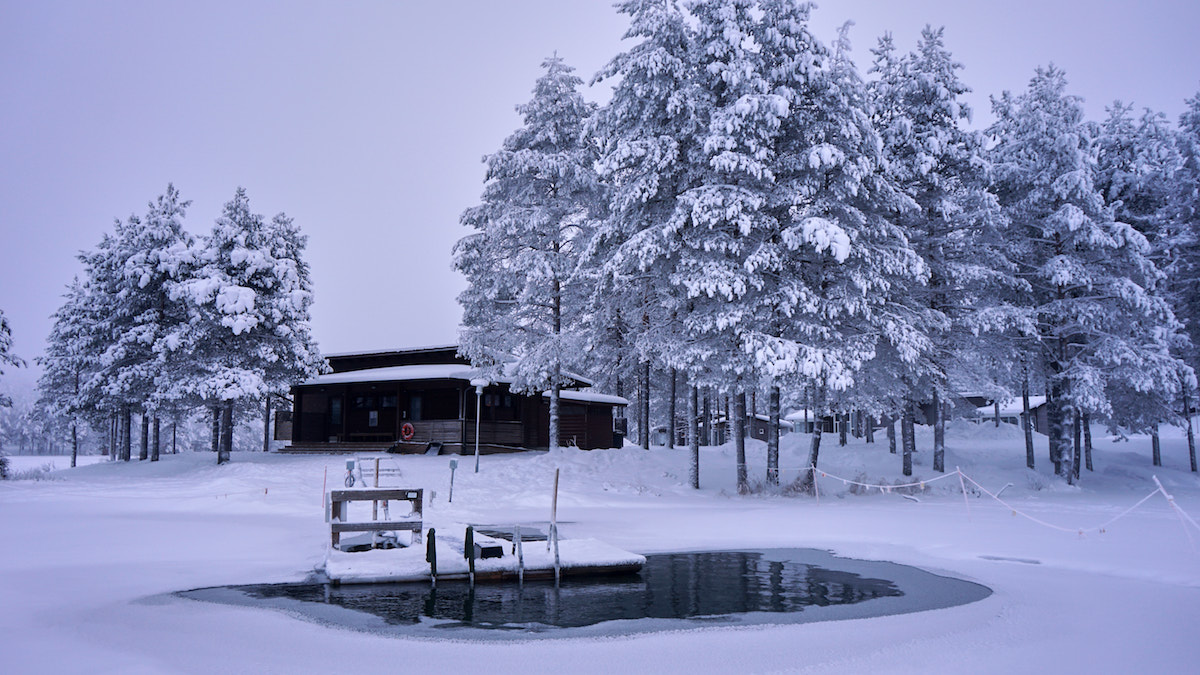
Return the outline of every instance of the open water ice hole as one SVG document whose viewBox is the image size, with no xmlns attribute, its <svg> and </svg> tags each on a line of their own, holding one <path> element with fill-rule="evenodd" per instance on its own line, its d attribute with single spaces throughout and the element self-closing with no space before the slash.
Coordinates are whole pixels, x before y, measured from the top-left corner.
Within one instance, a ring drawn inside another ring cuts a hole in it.
<svg viewBox="0 0 1200 675">
<path fill-rule="evenodd" d="M 650 554 L 643 569 L 635 574 L 588 577 L 565 577 L 557 587 L 553 581 L 480 583 L 471 588 L 466 582 L 404 583 L 335 586 L 318 582 L 215 587 L 178 592 L 183 597 L 227 604 L 269 608 L 334 627 L 411 637 L 465 638 L 562 637 L 627 634 L 705 626 L 799 623 L 891 615 L 944 608 L 982 600 L 992 593 L 986 586 L 890 562 L 853 560 L 812 549 L 774 549 L 766 550 Z"/>
</svg>

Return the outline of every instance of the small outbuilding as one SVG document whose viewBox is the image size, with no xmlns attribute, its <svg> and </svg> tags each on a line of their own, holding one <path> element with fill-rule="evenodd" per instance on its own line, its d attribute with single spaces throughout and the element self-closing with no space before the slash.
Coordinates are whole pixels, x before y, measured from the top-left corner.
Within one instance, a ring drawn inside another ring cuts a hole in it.
<svg viewBox="0 0 1200 675">
<path fill-rule="evenodd" d="M 516 393 L 510 389 L 511 380 L 488 382 L 476 401 L 479 372 L 458 354 L 457 344 L 422 348 L 326 355 L 331 372 L 292 387 L 293 405 L 289 451 L 345 451 L 390 449 L 395 452 L 417 453 L 431 451 L 455 454 L 474 452 L 476 434 L 476 409 L 479 413 L 478 436 L 481 453 L 542 449 L 549 447 L 549 394 L 531 395 Z M 593 383 L 576 374 L 560 394 L 559 445 L 591 449 L 619 447 L 624 441 L 614 420 L 621 419 L 628 400 L 587 390 Z"/>
</svg>

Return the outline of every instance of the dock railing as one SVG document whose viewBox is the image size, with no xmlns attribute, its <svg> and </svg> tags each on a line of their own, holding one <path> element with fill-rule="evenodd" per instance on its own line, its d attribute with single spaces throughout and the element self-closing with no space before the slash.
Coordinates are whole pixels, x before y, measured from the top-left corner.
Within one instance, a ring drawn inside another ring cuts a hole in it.
<svg viewBox="0 0 1200 675">
<path fill-rule="evenodd" d="M 331 546 L 337 548 L 340 542 L 340 534 L 344 532 L 369 532 L 376 533 L 392 531 L 412 531 L 412 544 L 419 544 L 422 539 L 422 529 L 423 489 L 385 488 L 356 488 L 330 491 L 327 512 L 327 521 L 330 525 L 331 539 Z M 357 501 L 384 502 L 385 520 L 348 520 L 348 504 Z M 388 517 L 386 504 L 393 501 L 410 502 L 411 512 L 406 519 L 393 520 Z"/>
</svg>

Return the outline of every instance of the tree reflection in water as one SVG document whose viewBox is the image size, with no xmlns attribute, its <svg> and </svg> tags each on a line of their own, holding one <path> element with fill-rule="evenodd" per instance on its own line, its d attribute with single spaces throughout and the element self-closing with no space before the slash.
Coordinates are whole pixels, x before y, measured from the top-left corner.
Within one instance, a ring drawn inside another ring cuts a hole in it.
<svg viewBox="0 0 1200 675">
<path fill-rule="evenodd" d="M 436 588 L 416 583 L 331 586 L 324 584 L 282 584 L 233 587 L 252 600 L 290 599 L 310 603 L 322 603 L 373 615 L 390 625 L 409 625 L 432 619 L 442 628 L 526 629 L 539 626 L 569 628 L 622 619 L 713 619 L 756 612 L 795 613 L 807 608 L 860 603 L 872 599 L 905 595 L 893 582 L 788 559 L 768 558 L 761 552 L 715 552 L 651 555 L 639 574 L 588 578 L 565 578 L 557 588 L 552 581 L 543 582 L 478 584 L 473 590 L 465 583 L 441 582 Z M 203 598 L 203 589 L 183 594 Z"/>
</svg>

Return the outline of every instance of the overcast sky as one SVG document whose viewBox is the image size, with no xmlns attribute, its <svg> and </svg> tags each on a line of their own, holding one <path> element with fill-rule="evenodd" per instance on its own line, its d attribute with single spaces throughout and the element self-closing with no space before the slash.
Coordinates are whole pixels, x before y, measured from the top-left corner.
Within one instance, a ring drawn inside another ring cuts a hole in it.
<svg viewBox="0 0 1200 675">
<path fill-rule="evenodd" d="M 0 0 L 0 306 L 10 319 L 17 354 L 29 360 L 40 354 L 63 289 L 81 269 L 74 254 L 94 246 L 115 218 L 145 212 L 147 204 L 172 181 L 192 204 L 186 224 L 193 233 L 206 232 L 238 185 L 246 188 L 255 212 L 287 212 L 306 233 L 316 295 L 314 333 L 325 353 L 455 342 L 460 312 L 455 299 L 464 282 L 450 268 L 451 247 L 466 231 L 457 223 L 460 212 L 477 201 L 482 188 L 482 158 L 521 122 L 512 107 L 528 99 L 542 60 L 556 50 L 586 80 L 620 50 L 626 22 L 605 0 L 445 0 L 370 2 L 221 2 Z M 911 49 L 923 24 L 945 25 L 947 45 L 963 66 L 977 126 L 990 122 L 989 95 L 1023 90 L 1037 65 L 1053 62 L 1066 69 L 1072 92 L 1085 98 L 1088 115 L 1098 118 L 1116 97 L 1162 111 L 1174 120 L 1200 87 L 1200 50 L 1194 41 L 1200 6 L 1195 0 L 1045 0 L 825 1 L 814 14 L 814 30 L 828 43 L 840 23 L 853 18 L 855 57 L 864 71 L 877 36 L 890 29 L 902 49 Z M 606 84 L 585 92 L 592 100 L 606 100 Z M 9 385 L 32 377 L 8 371 Z"/>
</svg>

